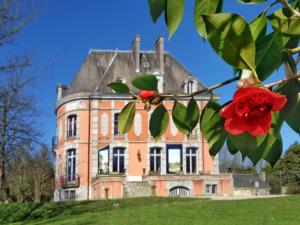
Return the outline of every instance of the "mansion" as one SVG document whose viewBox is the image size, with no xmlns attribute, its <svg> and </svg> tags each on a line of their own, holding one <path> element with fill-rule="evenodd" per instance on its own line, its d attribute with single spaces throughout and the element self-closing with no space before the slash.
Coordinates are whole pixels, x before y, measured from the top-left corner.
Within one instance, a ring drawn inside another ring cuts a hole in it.
<svg viewBox="0 0 300 225">
<path fill-rule="evenodd" d="M 118 116 L 123 107 L 131 100 L 131 96 L 126 94 L 117 94 L 107 86 L 112 82 L 121 82 L 125 83 L 137 92 L 131 85 L 131 81 L 141 74 L 153 74 L 157 76 L 159 93 L 190 93 L 205 88 L 203 84 L 169 53 L 164 50 L 164 38 L 159 36 L 152 51 L 141 51 L 141 37 L 135 36 L 132 43 L 132 50 L 104 50 L 94 49 L 90 50 L 73 81 L 69 86 L 57 85 L 57 102 L 55 111 L 56 115 L 57 133 L 53 143 L 53 148 L 56 158 L 55 189 L 54 201 L 77 200 L 151 196 L 181 196 L 232 195 L 233 183 L 231 174 L 219 174 L 218 156 L 212 159 L 209 154 L 209 146 L 200 133 L 199 124 L 188 138 L 178 131 L 171 118 L 173 101 L 163 101 L 170 115 L 169 125 L 165 134 L 156 143 L 150 134 L 148 126 L 153 107 L 149 112 L 145 110 L 142 102 L 136 104 L 136 114 L 132 128 L 127 134 L 123 135 L 118 132 Z M 203 94 L 195 97 L 201 112 L 210 96 Z M 187 104 L 189 99 L 182 99 L 183 104 Z"/>
</svg>

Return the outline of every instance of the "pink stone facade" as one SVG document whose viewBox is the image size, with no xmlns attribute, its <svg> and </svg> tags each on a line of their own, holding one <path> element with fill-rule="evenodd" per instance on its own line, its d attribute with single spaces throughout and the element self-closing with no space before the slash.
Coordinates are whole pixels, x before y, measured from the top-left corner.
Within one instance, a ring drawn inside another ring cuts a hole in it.
<svg viewBox="0 0 300 225">
<path fill-rule="evenodd" d="M 173 105 L 173 101 L 164 102 L 169 114 L 170 119 L 168 128 L 164 136 L 156 142 L 151 137 L 148 126 L 153 107 L 149 112 L 145 111 L 143 103 L 137 103 L 135 119 L 131 130 L 125 135 L 119 135 L 116 127 L 118 114 L 127 103 L 131 100 L 130 96 L 125 96 L 114 94 L 99 94 L 82 92 L 70 94 L 66 96 L 62 95 L 62 87 L 58 87 L 58 100 L 56 108 L 56 119 L 57 131 L 54 149 L 56 156 L 56 189 L 54 197 L 56 201 L 65 200 L 77 200 L 115 198 L 146 196 L 172 196 L 176 195 L 185 196 L 198 196 L 219 195 L 224 196 L 232 194 L 232 176 L 228 174 L 219 174 L 218 156 L 212 159 L 209 154 L 209 146 L 202 136 L 198 125 L 192 135 L 188 138 L 178 131 L 173 122 L 171 113 Z M 196 98 L 201 112 L 210 97 L 204 95 Z M 182 104 L 187 104 L 187 100 L 183 100 Z"/>
</svg>

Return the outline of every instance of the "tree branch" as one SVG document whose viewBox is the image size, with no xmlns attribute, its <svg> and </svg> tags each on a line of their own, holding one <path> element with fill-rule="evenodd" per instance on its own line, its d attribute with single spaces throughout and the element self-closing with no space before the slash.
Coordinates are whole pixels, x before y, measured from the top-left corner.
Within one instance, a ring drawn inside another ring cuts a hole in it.
<svg viewBox="0 0 300 225">
<path fill-rule="evenodd" d="M 296 76 L 287 77 L 287 78 L 280 80 L 263 86 L 267 87 L 265 88 L 270 88 L 277 85 L 288 82 L 288 81 L 300 78 L 300 72 L 298 72 Z"/>
<path fill-rule="evenodd" d="M 194 92 L 190 94 L 179 94 L 171 95 L 173 94 L 160 95 L 160 97 L 165 98 L 169 98 L 173 99 L 180 98 L 186 98 L 193 97 L 197 95 L 205 93 L 209 93 L 216 89 L 226 85 L 235 81 L 239 80 L 241 78 L 238 76 L 225 81 L 207 88 Z"/>
<path fill-rule="evenodd" d="M 293 54 L 300 53 L 300 46 L 292 49 L 287 49 L 287 51 L 291 54 Z"/>
<path fill-rule="evenodd" d="M 291 6 L 288 2 L 287 0 L 276 0 L 279 2 L 284 6 L 294 15 L 300 18 L 300 13 L 298 11 L 291 7 Z"/>
</svg>

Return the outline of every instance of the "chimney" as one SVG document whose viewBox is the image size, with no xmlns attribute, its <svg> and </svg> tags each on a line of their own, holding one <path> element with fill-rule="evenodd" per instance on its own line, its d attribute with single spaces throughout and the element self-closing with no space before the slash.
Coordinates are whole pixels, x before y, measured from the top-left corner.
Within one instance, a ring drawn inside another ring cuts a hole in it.
<svg viewBox="0 0 300 225">
<path fill-rule="evenodd" d="M 133 40 L 132 45 L 132 52 L 134 60 L 135 70 L 135 72 L 140 72 L 140 36 L 138 35 L 136 35 Z"/>
<path fill-rule="evenodd" d="M 155 44 L 155 50 L 157 62 L 158 68 L 161 74 L 164 74 L 164 39 L 161 35 L 157 40 Z"/>
<path fill-rule="evenodd" d="M 64 96 L 65 92 L 68 88 L 68 87 L 61 84 L 58 84 L 56 90 L 57 97 L 57 101 L 58 101 Z"/>
</svg>

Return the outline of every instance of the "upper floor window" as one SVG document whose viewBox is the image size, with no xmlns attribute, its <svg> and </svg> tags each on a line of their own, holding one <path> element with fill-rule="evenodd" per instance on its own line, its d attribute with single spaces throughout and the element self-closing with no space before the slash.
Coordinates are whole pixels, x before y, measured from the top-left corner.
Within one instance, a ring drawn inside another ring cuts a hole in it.
<svg viewBox="0 0 300 225">
<path fill-rule="evenodd" d="M 73 181 L 75 181 L 76 175 L 76 149 L 69 149 L 67 152 L 67 172 L 66 170 L 67 176 L 67 180 L 68 182 Z"/>
<path fill-rule="evenodd" d="M 161 148 L 157 147 L 152 147 L 154 148 L 150 148 L 150 171 L 153 172 L 160 172 L 161 170 Z"/>
<path fill-rule="evenodd" d="M 196 173 L 197 171 L 197 148 L 193 147 L 189 148 L 187 148 L 186 151 L 186 172 L 189 174 Z"/>
<path fill-rule="evenodd" d="M 115 136 L 119 135 L 118 124 L 119 114 L 121 113 L 115 113 L 114 116 L 114 136 Z"/>
<path fill-rule="evenodd" d="M 123 147 L 117 147 L 113 148 L 113 172 L 122 173 L 126 172 L 125 171 L 125 148 Z"/>
<path fill-rule="evenodd" d="M 71 115 L 67 117 L 67 137 L 70 138 L 68 137 L 73 137 L 77 135 L 77 115 Z"/>
<path fill-rule="evenodd" d="M 103 174 L 108 174 L 109 172 L 109 148 L 108 146 L 104 148 L 99 150 L 98 153 L 98 173 Z"/>
</svg>

